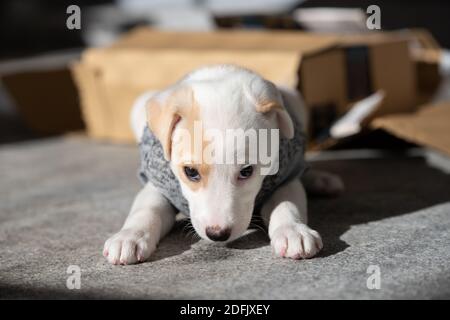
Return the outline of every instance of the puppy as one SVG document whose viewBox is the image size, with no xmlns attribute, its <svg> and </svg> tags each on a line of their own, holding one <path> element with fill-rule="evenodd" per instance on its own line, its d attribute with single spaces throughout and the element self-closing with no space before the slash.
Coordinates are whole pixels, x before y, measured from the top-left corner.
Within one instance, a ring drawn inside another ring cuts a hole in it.
<svg viewBox="0 0 450 320">
<path fill-rule="evenodd" d="M 207 241 L 229 242 L 241 236 L 248 228 L 253 218 L 265 222 L 275 255 L 292 259 L 311 258 L 323 248 L 320 234 L 307 225 L 307 204 L 304 186 L 299 178 L 303 175 L 306 188 L 316 193 L 337 194 L 343 190 L 342 181 L 336 176 L 322 172 L 307 171 L 303 156 L 305 143 L 304 135 L 306 116 L 302 101 L 296 91 L 277 87 L 253 72 L 233 65 L 213 65 L 195 70 L 177 83 L 163 91 L 146 93 L 138 99 L 133 108 L 131 116 L 132 127 L 140 146 L 142 160 L 139 175 L 144 186 L 135 199 L 128 217 L 121 230 L 106 241 L 103 254 L 111 264 L 132 264 L 145 261 L 155 250 L 159 241 L 172 229 L 177 211 L 187 215 L 199 236 Z M 244 132 L 244 139 L 228 139 L 230 133 Z M 232 155 L 225 161 L 217 161 L 219 154 Z M 270 150 L 270 157 L 259 157 L 261 150 Z M 208 137 L 202 133 L 208 130 L 215 133 Z M 257 156 L 250 159 L 255 147 Z M 272 133 L 263 139 L 266 132 Z"/>
</svg>

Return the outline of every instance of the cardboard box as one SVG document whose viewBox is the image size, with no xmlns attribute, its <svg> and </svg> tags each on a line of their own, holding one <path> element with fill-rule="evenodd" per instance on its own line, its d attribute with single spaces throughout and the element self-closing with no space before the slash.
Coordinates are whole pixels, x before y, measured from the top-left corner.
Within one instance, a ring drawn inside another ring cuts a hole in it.
<svg viewBox="0 0 450 320">
<path fill-rule="evenodd" d="M 361 103 L 360 99 L 369 94 L 383 92 L 384 98 L 376 104 L 375 112 L 361 121 L 362 130 L 382 129 L 403 139 L 440 150 L 450 155 L 450 133 L 448 105 L 417 107 L 429 100 L 439 84 L 439 69 L 440 49 L 429 34 L 422 30 L 367 34 L 362 37 L 354 36 L 318 35 L 299 32 L 261 31 L 223 31 L 211 33 L 163 33 L 140 27 L 128 34 L 110 47 L 90 49 L 84 52 L 80 59 L 70 65 L 78 90 L 84 122 L 89 136 L 116 142 L 134 142 L 129 123 L 129 111 L 137 96 L 146 90 L 157 90 L 171 84 L 191 70 L 204 64 L 221 63 L 235 63 L 252 69 L 276 83 L 299 88 L 309 107 L 312 120 L 315 125 L 311 133 L 316 142 L 312 147 L 323 149 L 340 141 L 329 136 L 330 125 L 350 114 Z M 76 56 L 46 59 L 50 64 L 35 60 L 32 68 L 23 68 L 24 62 L 20 61 L 20 68 L 9 65 L 6 71 L 0 65 L 0 74 L 5 85 L 29 126 L 42 133 L 59 133 L 82 128 L 78 96 L 73 85 L 73 80 L 68 71 L 68 65 Z"/>
<path fill-rule="evenodd" d="M 356 102 L 380 90 L 385 91 L 385 98 L 372 116 L 375 117 L 393 113 L 414 111 L 417 104 L 416 78 L 415 67 L 409 51 L 407 38 L 393 36 L 381 36 L 375 35 L 362 38 L 343 38 L 337 48 L 320 53 L 305 56 L 302 61 L 299 72 L 299 88 L 310 110 L 312 122 L 310 135 L 318 142 L 322 142 L 329 137 L 329 129 L 335 121 L 351 109 Z"/>
<path fill-rule="evenodd" d="M 157 90 L 172 84 L 194 69 L 207 64 L 233 63 L 255 70 L 265 77 L 279 84 L 294 87 L 298 84 L 297 73 L 301 54 L 312 54 L 317 51 L 336 46 L 336 38 L 332 36 L 317 37 L 309 34 L 293 32 L 225 31 L 210 33 L 164 33 L 145 28 L 139 28 L 108 48 L 87 50 L 83 55 L 81 61 L 72 67 L 81 94 L 82 108 L 89 135 L 94 138 L 109 139 L 115 141 L 133 141 L 132 135 L 128 119 L 131 106 L 139 94 L 149 90 Z"/>
<path fill-rule="evenodd" d="M 381 129 L 411 142 L 435 147 L 436 143 L 419 142 L 412 130 L 403 131 L 404 125 L 396 126 L 398 117 L 389 117 L 396 114 L 410 115 L 417 120 L 416 124 L 421 123 L 425 114 L 415 111 L 430 107 L 430 105 L 422 106 L 430 101 L 438 88 L 441 81 L 440 69 L 441 49 L 432 36 L 426 30 L 415 29 L 392 32 L 389 37 L 377 33 L 369 37 L 364 35 L 341 38 L 340 50 L 334 50 L 304 62 L 300 68 L 312 68 L 301 74 L 307 81 L 320 77 L 313 84 L 309 82 L 309 87 L 300 85 L 299 89 L 304 94 L 311 112 L 313 125 L 310 133 L 314 138 L 310 146 L 314 150 L 325 149 L 350 140 L 351 136 L 334 137 L 332 133 L 336 123 L 340 122 L 352 112 L 357 113 L 367 107 L 361 99 L 370 95 L 384 95 L 380 102 L 373 98 L 364 98 L 377 104 L 369 114 L 358 123 L 359 131 L 353 130 L 357 123 L 347 123 L 352 130 L 346 130 L 355 135 L 362 131 Z M 314 88 L 319 88 L 321 83 L 330 85 L 326 91 L 330 96 L 320 95 L 320 91 L 314 92 Z M 312 74 L 319 69 L 314 64 L 323 65 L 327 63 L 317 77 Z M 441 115 L 445 120 L 447 115 L 444 109 L 439 109 L 433 116 Z M 341 62 L 330 67 L 332 58 Z M 420 126 L 417 130 L 419 136 L 426 126 Z M 322 81 L 327 69 L 329 78 Z M 383 119 L 372 126 L 372 120 Z M 338 88 L 331 86 L 339 80 Z M 427 117 L 425 121 L 432 121 L 431 117 Z M 358 111 L 354 109 L 364 107 Z"/>
<path fill-rule="evenodd" d="M 157 32 L 147 28 L 139 28 L 130 33 L 108 48 L 90 49 L 83 54 L 81 62 L 73 68 L 81 94 L 82 106 L 89 133 L 92 137 L 111 139 L 117 141 L 130 141 L 132 137 L 129 127 L 128 114 L 134 99 L 145 90 L 157 90 L 173 83 L 193 69 L 206 64 L 221 63 L 235 63 L 254 70 L 275 83 L 299 88 L 311 111 L 314 123 L 322 123 L 323 128 L 327 128 L 337 119 L 350 109 L 353 103 L 380 89 L 387 94 L 376 115 L 413 111 L 417 105 L 415 65 L 408 47 L 408 38 L 399 34 L 370 33 L 363 37 L 335 35 L 320 35 L 301 32 L 261 31 L 227 31 L 196 33 Z M 321 135 L 321 126 L 313 128 L 311 135 L 315 138 Z"/>
<path fill-rule="evenodd" d="M 10 95 L 19 114 L 27 126 L 36 133 L 42 135 L 51 135 L 85 129 L 80 109 L 77 90 L 68 65 L 69 61 L 73 61 L 79 57 L 78 51 L 70 53 L 64 53 L 45 55 L 37 57 L 3 62 L 0 65 L 0 77 L 3 85 Z"/>
</svg>

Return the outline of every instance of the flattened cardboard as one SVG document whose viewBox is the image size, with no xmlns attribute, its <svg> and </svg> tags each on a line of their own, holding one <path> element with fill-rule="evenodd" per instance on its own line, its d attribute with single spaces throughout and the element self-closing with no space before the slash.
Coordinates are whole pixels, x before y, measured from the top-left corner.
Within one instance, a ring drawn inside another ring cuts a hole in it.
<svg viewBox="0 0 450 320">
<path fill-rule="evenodd" d="M 418 82 L 417 83 L 417 89 L 418 103 L 419 105 L 424 104 L 431 98 L 438 88 L 441 81 L 439 66 L 441 59 L 441 50 L 438 43 L 428 31 L 423 29 L 414 29 L 410 31 L 412 38 L 417 42 L 413 50 L 413 58 L 415 62 Z"/>
<path fill-rule="evenodd" d="M 426 105 L 420 108 L 418 112 L 407 114 L 399 114 L 382 117 L 376 119 L 371 123 L 371 127 L 377 129 L 383 129 L 396 136 L 407 141 L 433 148 L 450 156 L 450 101 L 437 104 L 431 105 Z"/>
</svg>

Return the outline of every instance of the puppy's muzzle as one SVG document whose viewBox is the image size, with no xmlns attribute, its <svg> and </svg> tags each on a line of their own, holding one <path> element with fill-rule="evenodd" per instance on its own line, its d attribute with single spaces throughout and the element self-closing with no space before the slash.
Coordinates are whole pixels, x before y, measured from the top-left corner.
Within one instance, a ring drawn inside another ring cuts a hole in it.
<svg viewBox="0 0 450 320">
<path fill-rule="evenodd" d="M 216 225 L 214 226 L 208 226 L 205 231 L 206 235 L 210 240 L 217 241 L 224 241 L 228 240 L 231 234 L 231 228 L 222 228 Z"/>
</svg>

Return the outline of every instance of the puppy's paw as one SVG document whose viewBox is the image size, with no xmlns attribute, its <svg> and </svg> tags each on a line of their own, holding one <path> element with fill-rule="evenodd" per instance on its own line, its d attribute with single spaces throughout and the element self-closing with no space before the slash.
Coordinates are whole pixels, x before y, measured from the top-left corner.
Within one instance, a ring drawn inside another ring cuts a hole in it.
<svg viewBox="0 0 450 320">
<path fill-rule="evenodd" d="M 307 225 L 299 223 L 293 223 L 287 225 L 281 226 L 274 230 L 271 240 L 272 247 L 276 256 L 295 259 L 310 258 L 316 255 L 323 247 L 321 236 L 316 231 L 311 229 Z"/>
<path fill-rule="evenodd" d="M 115 265 L 120 264 L 122 265 L 133 264 L 145 261 L 156 248 L 156 241 L 153 240 L 149 232 L 132 229 L 123 229 L 114 235 L 105 242 L 103 254 L 109 262 Z"/>
<path fill-rule="evenodd" d="M 306 189 L 310 194 L 326 196 L 335 196 L 341 194 L 345 189 L 344 184 L 341 178 L 337 175 L 326 172 L 324 171 L 312 170 L 306 173 L 303 180 Z"/>
</svg>

